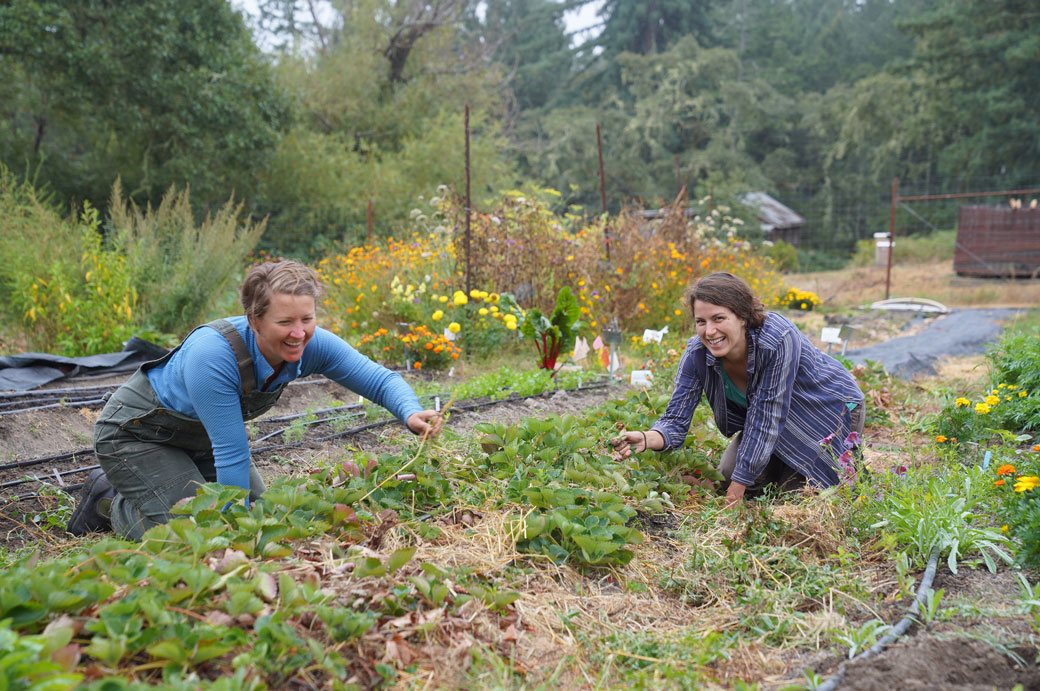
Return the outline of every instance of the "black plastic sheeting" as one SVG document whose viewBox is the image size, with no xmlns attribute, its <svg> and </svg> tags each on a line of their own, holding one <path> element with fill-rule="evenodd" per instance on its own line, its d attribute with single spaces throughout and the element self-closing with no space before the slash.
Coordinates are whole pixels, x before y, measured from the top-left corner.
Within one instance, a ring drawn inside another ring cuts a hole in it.
<svg viewBox="0 0 1040 691">
<path fill-rule="evenodd" d="M 9 356 L 0 356 L 0 390 L 30 390 L 59 379 L 82 375 L 102 375 L 136 370 L 141 364 L 160 358 L 168 351 L 164 347 L 133 336 L 125 345 L 123 351 L 75 358 L 71 358 L 43 353 L 25 353 Z"/>
</svg>

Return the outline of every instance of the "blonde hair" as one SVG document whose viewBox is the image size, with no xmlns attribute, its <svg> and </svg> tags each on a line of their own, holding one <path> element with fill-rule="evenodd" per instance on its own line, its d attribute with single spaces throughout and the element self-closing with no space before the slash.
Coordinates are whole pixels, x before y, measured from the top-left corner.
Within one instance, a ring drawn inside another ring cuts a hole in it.
<svg viewBox="0 0 1040 691">
<path fill-rule="evenodd" d="M 245 315 L 249 320 L 260 319 L 267 313 L 273 294 L 305 295 L 313 297 L 316 302 L 323 292 L 323 286 L 314 271 L 302 263 L 291 260 L 262 263 L 253 267 L 244 279 L 241 287 L 240 296 Z"/>
<path fill-rule="evenodd" d="M 752 291 L 748 284 L 742 279 L 728 272 L 714 272 L 702 278 L 687 290 L 688 305 L 692 315 L 694 311 L 694 304 L 697 300 L 725 307 L 730 310 L 740 319 L 746 322 L 747 328 L 758 328 L 763 324 L 766 315 L 763 303 Z"/>
</svg>

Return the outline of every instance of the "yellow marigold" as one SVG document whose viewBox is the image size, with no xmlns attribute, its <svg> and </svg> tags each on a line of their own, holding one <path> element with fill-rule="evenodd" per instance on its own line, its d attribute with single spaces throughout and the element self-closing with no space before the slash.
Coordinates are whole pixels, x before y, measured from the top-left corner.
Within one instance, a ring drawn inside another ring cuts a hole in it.
<svg viewBox="0 0 1040 691">
<path fill-rule="evenodd" d="M 1019 391 L 1018 394 L 1019 397 L 1025 397 L 1027 396 L 1027 392 L 1025 391 Z"/>
<path fill-rule="evenodd" d="M 982 415 L 988 414 L 991 410 L 990 404 L 982 403 L 977 403 L 974 408 L 976 413 Z"/>
<path fill-rule="evenodd" d="M 962 397 L 956 398 L 955 405 L 958 407 L 962 407 L 969 406 L 971 403 L 969 399 Z"/>
<path fill-rule="evenodd" d="M 1032 491 L 1040 482 L 1040 477 L 1034 476 L 1022 476 L 1016 480 L 1014 487 L 1014 491 L 1017 492 Z"/>
<path fill-rule="evenodd" d="M 432 314 L 432 318 L 434 321 L 438 321 L 443 318 L 444 314 L 442 310 L 437 310 Z"/>
<path fill-rule="evenodd" d="M 457 334 L 461 329 L 461 325 L 457 322 L 451 322 L 448 326 L 448 330 L 452 333 Z"/>
<path fill-rule="evenodd" d="M 486 316 L 489 312 L 490 311 L 486 308 L 481 307 L 478 311 L 478 314 L 482 316 Z"/>
<path fill-rule="evenodd" d="M 994 406 L 999 404 L 1001 399 L 998 395 L 990 395 L 986 396 L 984 400 L 987 405 Z"/>
<path fill-rule="evenodd" d="M 505 325 L 507 329 L 512 330 L 516 330 L 517 328 L 517 324 L 515 320 L 516 319 L 512 320 L 509 320 L 505 321 Z"/>
<path fill-rule="evenodd" d="M 446 303 L 447 302 L 449 298 L 443 295 L 438 297 L 438 301 L 442 303 Z"/>
<path fill-rule="evenodd" d="M 486 296 L 486 301 L 493 304 L 498 303 L 500 299 L 500 294 L 492 292 Z"/>
<path fill-rule="evenodd" d="M 469 296 L 475 299 L 479 299 L 481 291 L 477 289 L 472 289 L 469 294 Z"/>
<path fill-rule="evenodd" d="M 1007 464 L 1003 464 L 997 468 L 996 474 L 999 476 L 1007 475 L 1015 473 L 1015 469 L 1013 465 Z"/>
</svg>

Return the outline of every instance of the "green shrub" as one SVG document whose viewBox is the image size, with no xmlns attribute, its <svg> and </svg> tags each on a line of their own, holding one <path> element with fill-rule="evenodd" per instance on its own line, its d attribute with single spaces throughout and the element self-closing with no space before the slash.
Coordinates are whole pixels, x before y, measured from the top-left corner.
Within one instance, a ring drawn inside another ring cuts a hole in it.
<svg viewBox="0 0 1040 691">
<path fill-rule="evenodd" d="M 142 209 L 123 200 L 121 184 L 118 180 L 113 189 L 110 211 L 113 242 L 125 256 L 139 300 L 139 322 L 159 332 L 183 336 L 193 327 L 213 316 L 212 308 L 243 271 L 250 253 L 256 246 L 265 228 L 266 220 L 255 223 L 240 218 L 244 206 L 231 200 L 197 225 L 190 204 L 190 191 L 170 188 L 157 208 Z"/>
<path fill-rule="evenodd" d="M 70 257 L 63 253 L 46 263 L 35 261 L 8 266 L 7 282 L 11 289 L 10 304 L 21 317 L 29 343 L 35 349 L 73 357 L 121 350 L 124 341 L 131 337 L 135 331 L 134 312 L 136 296 L 124 258 L 119 253 L 103 247 L 97 211 L 85 203 L 83 212 L 75 225 L 67 224 L 69 231 L 78 235 L 78 244 L 65 241 L 65 245 L 75 248 L 78 256 Z"/>
<path fill-rule="evenodd" d="M 779 239 L 768 246 L 764 245 L 764 253 L 771 258 L 772 258 L 778 271 L 785 273 L 792 272 L 797 272 L 799 267 L 799 255 L 796 247 Z"/>
</svg>

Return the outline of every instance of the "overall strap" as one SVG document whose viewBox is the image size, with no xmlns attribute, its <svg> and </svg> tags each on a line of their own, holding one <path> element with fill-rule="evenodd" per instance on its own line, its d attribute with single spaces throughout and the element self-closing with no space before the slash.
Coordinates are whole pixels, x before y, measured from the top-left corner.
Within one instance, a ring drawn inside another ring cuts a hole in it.
<svg viewBox="0 0 1040 691">
<path fill-rule="evenodd" d="M 205 324 L 221 333 L 229 343 L 235 355 L 240 373 L 244 393 L 251 393 L 256 387 L 253 362 L 243 338 L 231 322 L 226 319 L 218 319 Z"/>
</svg>

